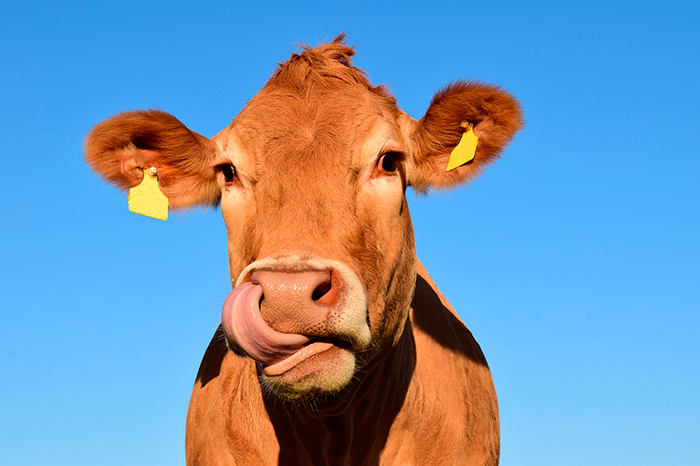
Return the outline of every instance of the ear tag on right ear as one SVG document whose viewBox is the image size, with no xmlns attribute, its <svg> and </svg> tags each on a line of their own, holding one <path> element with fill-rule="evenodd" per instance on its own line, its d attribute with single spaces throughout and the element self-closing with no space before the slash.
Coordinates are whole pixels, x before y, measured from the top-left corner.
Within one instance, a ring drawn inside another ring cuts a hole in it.
<svg viewBox="0 0 700 466">
<path fill-rule="evenodd" d="M 128 197 L 129 210 L 132 212 L 166 221 L 167 221 L 169 200 L 162 192 L 159 186 L 158 179 L 155 167 L 144 170 L 144 178 L 140 184 L 130 189 Z"/>
<path fill-rule="evenodd" d="M 473 124 L 467 123 L 465 127 L 465 131 L 462 136 L 460 141 L 451 153 L 447 166 L 446 171 L 450 171 L 471 161 L 474 157 L 478 141 L 478 137 L 473 133 Z"/>
</svg>

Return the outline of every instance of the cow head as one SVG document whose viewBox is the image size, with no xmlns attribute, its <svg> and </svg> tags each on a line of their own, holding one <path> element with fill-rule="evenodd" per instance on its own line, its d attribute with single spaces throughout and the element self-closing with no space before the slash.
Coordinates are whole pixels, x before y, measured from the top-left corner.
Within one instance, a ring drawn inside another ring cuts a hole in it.
<svg viewBox="0 0 700 466">
<path fill-rule="evenodd" d="M 473 82 L 456 82 L 437 93 L 420 122 L 404 114 L 385 87 L 371 85 L 361 70 L 351 65 L 353 51 L 338 38 L 334 42 L 296 53 L 276 71 L 265 86 L 222 132 L 210 139 L 193 132 L 168 113 L 153 110 L 122 113 L 97 125 L 86 139 L 87 163 L 108 181 L 124 189 L 138 185 L 146 168 L 156 167 L 161 188 L 175 210 L 195 205 L 220 206 L 228 231 L 228 252 L 233 290 L 223 306 L 222 321 L 229 345 L 240 355 L 255 358 L 262 383 L 283 399 L 294 400 L 342 391 L 397 344 L 405 326 L 415 285 L 416 259 L 412 225 L 404 193 L 408 185 L 421 192 L 436 188 L 448 188 L 467 182 L 492 162 L 521 126 L 520 107 L 512 97 L 497 87 Z M 465 122 L 471 123 L 479 141 L 474 161 L 446 173 L 449 154 L 460 140 Z"/>
</svg>

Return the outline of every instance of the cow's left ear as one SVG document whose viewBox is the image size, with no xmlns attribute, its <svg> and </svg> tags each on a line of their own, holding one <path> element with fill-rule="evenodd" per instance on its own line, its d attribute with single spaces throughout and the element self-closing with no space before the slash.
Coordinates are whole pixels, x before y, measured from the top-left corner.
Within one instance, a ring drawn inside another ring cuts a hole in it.
<svg viewBox="0 0 700 466">
<path fill-rule="evenodd" d="M 85 139 L 86 160 L 93 170 L 109 182 L 122 189 L 127 189 L 138 185 L 144 178 L 144 170 L 155 166 L 161 191 L 168 197 L 170 209 L 181 209 L 196 205 L 218 205 L 220 198 L 220 189 L 217 183 L 217 164 L 221 151 L 215 142 L 190 130 L 170 113 L 154 110 L 123 112 L 96 125 Z"/>
<path fill-rule="evenodd" d="M 431 188 L 444 189 L 456 186 L 472 180 L 486 167 L 496 160 L 504 148 L 523 125 L 520 107 L 517 101 L 509 94 L 498 87 L 476 82 L 460 82 L 452 84 L 436 93 L 424 117 L 419 121 L 406 122 L 409 127 L 405 128 L 413 157 L 409 168 L 408 181 L 416 191 L 423 192 Z M 448 172 L 446 168 L 452 151 L 459 143 L 465 130 L 465 124 L 471 124 L 475 135 L 479 137 L 474 158 L 469 162 Z"/>
</svg>

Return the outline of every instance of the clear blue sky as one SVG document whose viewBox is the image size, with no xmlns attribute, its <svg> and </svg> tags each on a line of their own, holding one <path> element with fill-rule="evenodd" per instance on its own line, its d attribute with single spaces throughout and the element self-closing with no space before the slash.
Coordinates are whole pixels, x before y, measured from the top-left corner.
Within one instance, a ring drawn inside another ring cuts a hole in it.
<svg viewBox="0 0 700 466">
<path fill-rule="evenodd" d="M 700 457 L 700 2 L 516 2 L 393 3 L 225 2 L 24 2 L 0 6 L 0 125 L 4 204 L 0 242 L 0 458 L 2 465 L 184 465 L 184 427 L 189 394 L 201 356 L 219 320 L 221 304 L 229 289 L 224 225 L 217 210 L 177 214 L 165 223 L 128 213 L 125 197 L 92 174 L 82 161 L 82 139 L 91 126 L 118 111 L 153 107 L 171 112 L 196 131 L 211 137 L 224 127 L 298 43 L 318 44 L 345 30 L 358 52 L 355 63 L 366 69 L 374 83 L 388 83 L 403 109 L 416 118 L 423 115 L 433 93 L 452 79 L 473 78 L 502 84 L 522 101 L 528 123 L 501 160 L 472 185 L 452 193 L 410 199 L 420 258 L 470 327 L 490 361 L 500 399 L 503 465 L 699 465 Z"/>
</svg>

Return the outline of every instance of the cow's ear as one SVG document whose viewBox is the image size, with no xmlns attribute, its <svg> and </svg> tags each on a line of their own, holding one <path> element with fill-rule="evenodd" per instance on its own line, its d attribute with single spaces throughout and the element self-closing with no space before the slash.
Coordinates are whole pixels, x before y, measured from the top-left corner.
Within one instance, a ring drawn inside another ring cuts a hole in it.
<svg viewBox="0 0 700 466">
<path fill-rule="evenodd" d="M 190 130 L 172 115 L 161 111 L 150 110 L 121 113 L 100 123 L 94 127 L 85 140 L 86 160 L 93 170 L 109 182 L 122 189 L 127 189 L 138 185 L 144 178 L 144 170 L 155 166 L 162 191 L 168 197 L 170 208 L 180 209 L 196 205 L 217 205 L 220 199 L 220 190 L 216 180 L 216 163 L 220 151 L 215 142 Z"/>
<path fill-rule="evenodd" d="M 431 189 L 445 189 L 465 183 L 473 179 L 486 167 L 496 160 L 503 149 L 522 126 L 522 116 L 519 104 L 512 96 L 498 87 L 476 82 L 455 82 L 435 94 L 425 116 L 418 122 L 413 121 L 406 132 L 409 138 L 413 161 L 409 174 L 409 182 L 417 191 L 422 192 Z M 467 124 L 471 124 L 478 141 L 474 158 L 470 162 L 450 171 L 446 171 L 451 152 L 459 144 Z"/>
</svg>

